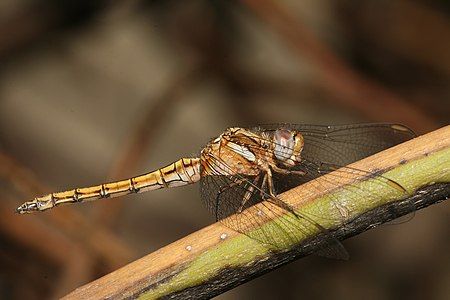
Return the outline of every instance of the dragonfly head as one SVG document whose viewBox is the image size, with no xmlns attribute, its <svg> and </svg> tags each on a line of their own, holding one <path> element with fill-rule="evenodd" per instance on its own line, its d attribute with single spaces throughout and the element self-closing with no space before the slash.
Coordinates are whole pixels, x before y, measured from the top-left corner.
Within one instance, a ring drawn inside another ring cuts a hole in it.
<svg viewBox="0 0 450 300">
<path fill-rule="evenodd" d="M 283 129 L 277 129 L 275 132 L 273 137 L 275 145 L 274 150 L 275 157 L 283 164 L 290 167 L 295 166 L 301 159 L 301 151 L 303 150 L 304 142 L 303 136 L 298 132 L 293 130 Z"/>
</svg>

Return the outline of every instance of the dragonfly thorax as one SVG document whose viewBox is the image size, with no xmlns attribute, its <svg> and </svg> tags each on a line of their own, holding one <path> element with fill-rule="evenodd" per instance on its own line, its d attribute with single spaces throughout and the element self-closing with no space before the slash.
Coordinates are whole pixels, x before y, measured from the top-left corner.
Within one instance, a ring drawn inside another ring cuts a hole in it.
<svg viewBox="0 0 450 300">
<path fill-rule="evenodd" d="M 258 143 L 253 139 L 256 135 L 244 129 L 237 127 L 228 129 L 218 137 L 210 142 L 201 152 L 202 176 L 209 175 L 219 175 L 242 174 L 253 176 L 259 174 L 259 165 L 258 163 L 260 156 Z"/>
<path fill-rule="evenodd" d="M 201 152 L 202 162 L 202 175 L 216 175 L 243 174 L 251 176 L 257 175 L 263 170 L 267 171 L 270 166 L 274 167 L 277 165 L 287 167 L 292 167 L 298 164 L 302 160 L 300 156 L 303 148 L 304 142 L 303 137 L 298 131 L 281 128 L 271 132 L 256 132 L 242 128 L 236 127 L 228 129 L 218 137 L 210 142 Z"/>
</svg>

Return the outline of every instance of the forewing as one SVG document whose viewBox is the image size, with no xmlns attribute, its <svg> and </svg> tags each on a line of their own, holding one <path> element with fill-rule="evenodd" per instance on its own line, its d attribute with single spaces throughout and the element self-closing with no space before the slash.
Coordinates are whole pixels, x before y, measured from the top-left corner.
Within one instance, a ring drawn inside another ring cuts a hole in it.
<svg viewBox="0 0 450 300">
<path fill-rule="evenodd" d="M 350 216 L 354 215 L 356 199 L 364 197 L 368 206 L 372 206 L 381 201 L 389 201 L 390 199 L 381 198 L 380 193 L 384 189 L 383 195 L 394 199 L 407 195 L 405 189 L 397 182 L 373 172 L 351 168 L 346 165 L 400 143 L 415 137 L 413 132 L 404 126 L 395 124 L 362 124 L 333 126 L 307 125 L 276 124 L 257 127 L 255 131 L 270 132 L 280 128 L 285 128 L 297 130 L 302 133 L 305 140 L 301 163 L 291 170 L 300 170 L 306 173 L 305 176 L 276 174 L 274 182 L 278 193 L 284 192 L 308 181 L 315 180 L 309 184 L 310 189 L 315 190 L 319 196 L 326 189 L 343 182 L 348 183 L 341 188 L 341 192 L 331 196 L 337 212 L 336 216 L 341 216 L 341 220 L 337 220 L 337 224 L 341 223 Z M 370 184 L 353 184 L 353 182 L 364 180 L 370 178 Z M 325 178 L 319 177 L 327 173 L 332 173 Z"/>
<path fill-rule="evenodd" d="M 310 130 L 310 131 L 299 129 L 303 134 L 305 141 L 305 145 L 302 155 L 309 161 L 332 163 L 337 165 L 344 166 L 393 146 L 408 140 L 415 136 L 413 132 L 404 126 L 393 124 L 357 124 L 355 125 L 331 126 L 327 126 L 325 130 Z"/>
<path fill-rule="evenodd" d="M 335 164 L 340 166 L 344 166 L 361 159 L 408 140 L 415 137 L 415 133 L 405 126 L 398 124 L 378 124 L 373 124 L 331 125 L 333 126 L 319 125 L 287 124 L 277 124 L 263 125 L 252 129 L 258 132 L 269 132 L 277 130 L 279 128 L 284 128 L 296 130 L 303 135 L 305 142 L 304 148 L 301 155 L 308 160 L 316 163 L 325 162 Z"/>
</svg>

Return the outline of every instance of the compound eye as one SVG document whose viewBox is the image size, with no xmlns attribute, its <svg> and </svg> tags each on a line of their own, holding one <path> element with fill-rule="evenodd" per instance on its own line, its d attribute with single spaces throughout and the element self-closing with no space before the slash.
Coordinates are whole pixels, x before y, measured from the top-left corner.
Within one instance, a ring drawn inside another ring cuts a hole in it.
<svg viewBox="0 0 450 300">
<path fill-rule="evenodd" d="M 276 158 L 281 161 L 285 161 L 289 159 L 293 153 L 295 142 L 293 134 L 293 132 L 285 129 L 279 129 L 275 131 L 274 136 L 275 149 L 274 153 Z"/>
<path fill-rule="evenodd" d="M 293 132 L 289 130 L 283 129 L 277 129 L 274 134 L 274 138 L 275 142 L 285 141 L 288 140 L 293 139 Z"/>
</svg>

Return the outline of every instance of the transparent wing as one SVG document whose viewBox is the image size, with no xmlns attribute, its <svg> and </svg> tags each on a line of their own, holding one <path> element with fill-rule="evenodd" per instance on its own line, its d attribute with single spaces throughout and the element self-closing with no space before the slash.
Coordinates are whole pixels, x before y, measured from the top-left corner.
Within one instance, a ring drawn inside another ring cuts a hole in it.
<svg viewBox="0 0 450 300">
<path fill-rule="evenodd" d="M 312 179 L 309 185 L 309 189 L 315 190 L 318 196 L 325 191 L 333 191 L 327 195 L 330 199 L 330 210 L 335 213 L 330 214 L 335 217 L 331 220 L 337 226 L 344 224 L 358 215 L 362 212 L 372 209 L 384 203 L 390 202 L 396 199 L 402 198 L 407 196 L 407 191 L 398 183 L 384 176 L 350 167 L 326 163 L 317 164 L 305 160 L 302 165 L 303 169 L 307 171 L 304 180 Z M 296 182 L 291 178 L 284 178 L 283 185 L 291 181 L 292 185 Z M 317 220 L 321 220 L 321 214 L 319 210 L 314 216 Z M 339 185 L 339 189 L 334 190 L 336 185 L 345 181 L 345 185 Z M 364 199 L 364 207 L 361 207 L 361 199 Z"/>
<path fill-rule="evenodd" d="M 280 128 L 295 129 L 302 133 L 305 140 L 301 163 L 291 170 L 300 170 L 307 173 L 303 176 L 278 174 L 274 176 L 274 181 L 278 194 L 333 171 L 328 177 L 315 180 L 315 182 L 309 186 L 320 194 L 324 189 L 336 184 L 342 180 L 349 181 L 371 178 L 371 184 L 355 185 L 350 184 L 343 187 L 341 192 L 333 201 L 341 214 L 342 218 L 348 218 L 355 209 L 352 204 L 356 198 L 364 196 L 368 205 L 374 205 L 381 200 L 380 191 L 386 189 L 383 194 L 393 198 L 407 195 L 405 189 L 397 182 L 372 172 L 348 167 L 346 165 L 373 154 L 413 138 L 415 134 L 409 129 L 399 124 L 362 124 L 333 126 L 309 125 L 275 124 L 253 128 L 257 132 L 270 132 Z M 414 214 L 410 214 L 407 219 L 412 219 Z"/>
<path fill-rule="evenodd" d="M 281 199 L 274 199 L 269 196 L 267 188 L 263 183 L 263 175 L 253 176 L 245 176 L 231 173 L 223 176 L 206 176 L 201 179 L 202 198 L 211 212 L 216 218 L 227 226 L 277 250 L 296 245 L 301 241 L 318 233 L 322 235 L 322 242 L 313 249 L 319 255 L 332 258 L 347 259 L 348 254 L 340 242 L 336 239 L 321 225 L 310 216 L 297 212 Z M 218 157 L 210 157 L 203 162 L 210 168 L 224 174 L 228 172 L 226 164 Z"/>
<path fill-rule="evenodd" d="M 301 162 L 290 171 L 303 171 L 305 175 L 298 175 L 293 173 L 283 174 L 274 173 L 273 178 L 276 195 L 310 181 L 308 191 L 318 195 L 334 189 L 339 185 L 339 190 L 329 195 L 330 199 L 328 207 L 319 207 L 297 215 L 290 204 L 281 197 L 271 198 L 263 181 L 264 176 L 245 176 L 241 174 L 233 174 L 219 157 L 210 157 L 204 161 L 211 168 L 227 176 L 207 176 L 202 178 L 201 183 L 202 197 L 212 213 L 229 227 L 264 243 L 277 247 L 286 243 L 295 244 L 306 236 L 319 232 L 324 235 L 329 247 L 320 246 L 318 255 L 344 258 L 348 255 L 342 245 L 321 225 L 325 223 L 327 228 L 339 226 L 363 211 L 389 201 L 386 197 L 397 198 L 406 194 L 405 189 L 398 183 L 375 172 L 360 170 L 346 166 L 353 162 L 410 139 L 415 136 L 413 132 L 404 126 L 395 124 L 362 124 L 333 126 L 282 124 L 271 124 L 248 129 L 265 138 L 279 128 L 293 129 L 302 133 L 305 141 Z M 250 150 L 269 151 L 243 139 L 239 141 Z M 356 207 L 357 199 L 365 198 L 367 207 Z M 296 189 L 299 199 L 305 196 L 304 190 Z M 361 183 L 353 184 L 363 179 L 371 179 Z M 345 182 L 344 187 L 339 183 Z M 325 173 L 329 176 L 322 177 Z M 261 199 L 267 200 L 261 203 Z M 329 216 L 325 220 L 324 215 Z"/>
<path fill-rule="evenodd" d="M 297 130 L 303 135 L 305 141 L 305 145 L 301 155 L 308 160 L 316 163 L 325 162 L 332 163 L 340 166 L 344 166 L 381 151 L 388 148 L 409 140 L 415 136 L 414 132 L 405 126 L 398 124 L 376 124 L 369 124 L 333 125 L 334 126 L 318 125 L 286 124 L 277 124 L 263 125 L 249 129 L 256 132 L 270 132 L 282 128 Z"/>
</svg>

